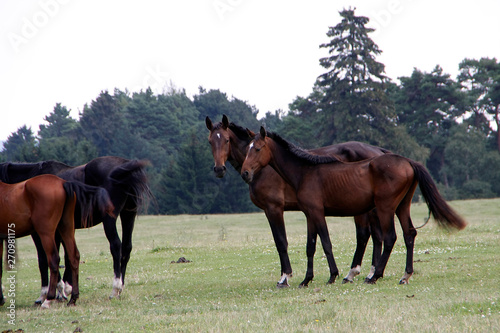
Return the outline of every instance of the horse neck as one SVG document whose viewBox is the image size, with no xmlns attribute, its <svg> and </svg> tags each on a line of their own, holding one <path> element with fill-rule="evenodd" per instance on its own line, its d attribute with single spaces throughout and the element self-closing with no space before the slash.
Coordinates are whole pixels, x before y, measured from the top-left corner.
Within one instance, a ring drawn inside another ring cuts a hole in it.
<svg viewBox="0 0 500 333">
<path fill-rule="evenodd" d="M 301 181 L 303 172 L 303 168 L 304 164 L 300 159 L 293 154 L 288 151 L 278 144 L 272 139 L 268 138 L 268 145 L 270 149 L 272 155 L 269 164 L 281 177 L 295 189 L 297 189 Z"/>
<path fill-rule="evenodd" d="M 231 145 L 230 156 L 227 161 L 239 172 L 240 172 L 245 159 L 246 155 L 247 148 L 250 142 L 251 141 L 246 141 L 238 138 L 236 134 L 229 129 L 230 137 L 230 143 Z"/>
</svg>

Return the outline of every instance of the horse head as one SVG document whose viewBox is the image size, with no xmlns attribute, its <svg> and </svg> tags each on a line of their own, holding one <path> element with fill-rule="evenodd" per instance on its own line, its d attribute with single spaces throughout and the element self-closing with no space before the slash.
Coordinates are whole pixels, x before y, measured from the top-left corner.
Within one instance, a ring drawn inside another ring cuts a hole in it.
<svg viewBox="0 0 500 333">
<path fill-rule="evenodd" d="M 266 130 L 261 125 L 260 132 L 256 134 L 248 130 L 249 135 L 255 137 L 248 147 L 247 154 L 241 170 L 241 175 L 244 181 L 248 183 L 252 182 L 254 175 L 258 172 L 270 162 L 272 155 L 266 140 L 267 136 Z"/>
<path fill-rule="evenodd" d="M 208 139 L 209 143 L 211 146 L 212 152 L 214 159 L 215 164 L 213 169 L 216 177 L 221 178 L 225 176 L 226 170 L 225 163 L 230 155 L 230 135 L 228 131 L 229 122 L 227 117 L 224 114 L 221 122 L 214 125 L 211 120 L 207 115 L 206 120 L 206 125 L 209 131 L 210 131 Z"/>
</svg>

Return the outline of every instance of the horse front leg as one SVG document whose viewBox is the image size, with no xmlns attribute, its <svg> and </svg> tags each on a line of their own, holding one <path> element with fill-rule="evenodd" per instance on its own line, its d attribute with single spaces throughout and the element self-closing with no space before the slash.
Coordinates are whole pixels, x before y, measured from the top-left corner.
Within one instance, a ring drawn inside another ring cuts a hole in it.
<svg viewBox="0 0 500 333">
<path fill-rule="evenodd" d="M 330 238 L 328 229 L 324 215 L 318 218 L 318 224 L 317 228 L 322 244 L 323 250 L 327 259 L 329 267 L 330 273 L 330 277 L 327 284 L 333 284 L 338 276 L 339 272 L 337 267 L 335 261 L 332 249 L 331 239 Z"/>
<path fill-rule="evenodd" d="M 113 260 L 113 265 L 114 275 L 112 289 L 112 293 L 109 298 L 119 297 L 123 289 L 123 284 L 121 274 L 121 242 L 118 235 L 116 227 L 116 220 L 108 216 L 104 218 L 103 225 L 105 233 L 110 245 L 110 250 Z"/>
<path fill-rule="evenodd" d="M 313 270 L 314 256 L 316 249 L 317 231 L 315 226 L 312 222 L 308 216 L 307 221 L 307 238 L 306 253 L 308 262 L 307 265 L 307 269 L 305 279 L 299 284 L 299 288 L 306 287 L 308 286 L 309 282 L 313 280 L 314 276 Z"/>
<path fill-rule="evenodd" d="M 281 277 L 277 284 L 277 288 L 284 288 L 289 287 L 289 279 L 292 275 L 292 270 L 287 250 L 288 249 L 288 245 L 283 215 L 283 207 L 266 207 L 265 213 L 269 223 L 280 260 L 281 266 Z"/>
</svg>

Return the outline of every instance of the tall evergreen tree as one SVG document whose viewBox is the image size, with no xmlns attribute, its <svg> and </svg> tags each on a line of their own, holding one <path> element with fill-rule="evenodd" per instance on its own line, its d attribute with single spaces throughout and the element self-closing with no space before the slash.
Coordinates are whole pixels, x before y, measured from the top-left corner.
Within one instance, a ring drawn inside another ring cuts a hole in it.
<svg viewBox="0 0 500 333">
<path fill-rule="evenodd" d="M 35 162 L 39 160 L 39 150 L 37 141 L 34 134 L 32 130 L 25 125 L 10 135 L 7 140 L 4 144 L 4 148 L 2 152 L 3 160 L 11 162 Z"/>
</svg>

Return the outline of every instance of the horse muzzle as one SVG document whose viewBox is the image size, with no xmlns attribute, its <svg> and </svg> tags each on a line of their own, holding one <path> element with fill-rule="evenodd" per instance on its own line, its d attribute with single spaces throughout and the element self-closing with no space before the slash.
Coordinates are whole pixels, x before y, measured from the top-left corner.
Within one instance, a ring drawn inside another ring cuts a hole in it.
<svg viewBox="0 0 500 333">
<path fill-rule="evenodd" d="M 243 171 L 241 174 L 242 179 L 247 183 L 251 183 L 253 179 L 253 173 L 252 173 L 248 171 Z"/>
<path fill-rule="evenodd" d="M 217 178 L 223 178 L 226 172 L 226 168 L 223 164 L 222 166 L 214 166 L 213 170 Z"/>
</svg>

